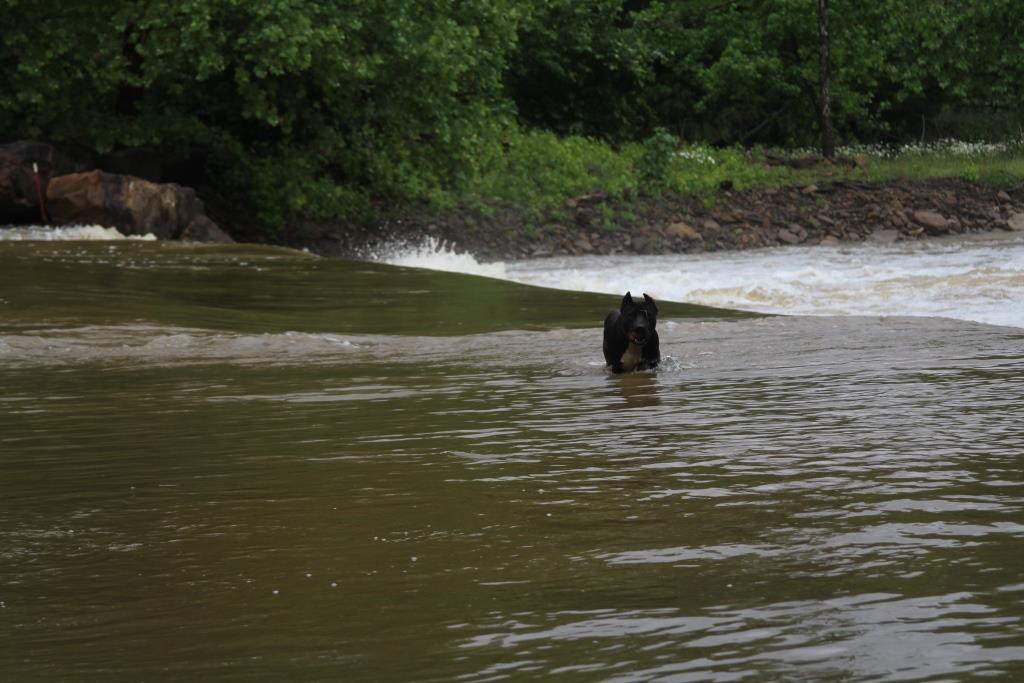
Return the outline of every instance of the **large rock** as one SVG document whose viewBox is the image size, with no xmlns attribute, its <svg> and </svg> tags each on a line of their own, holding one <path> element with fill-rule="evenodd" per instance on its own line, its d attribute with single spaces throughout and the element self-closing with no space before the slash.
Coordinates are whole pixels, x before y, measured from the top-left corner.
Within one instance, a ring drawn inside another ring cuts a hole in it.
<svg viewBox="0 0 1024 683">
<path fill-rule="evenodd" d="M 926 231 L 932 234 L 941 234 L 950 231 L 950 221 L 944 216 L 934 211 L 923 210 L 913 211 L 912 218 L 915 222 L 924 227 Z"/>
<path fill-rule="evenodd" d="M 1007 224 L 1010 229 L 1016 231 L 1024 231 L 1024 213 L 1018 212 L 1010 216 L 1007 220 Z"/>
<path fill-rule="evenodd" d="M 870 240 L 884 244 L 892 244 L 899 240 L 900 236 L 899 230 L 877 228 L 870 233 L 869 238 Z"/>
<path fill-rule="evenodd" d="M 51 180 L 47 193 L 47 200 L 53 222 L 60 224 L 96 224 L 115 228 L 127 235 L 153 234 L 160 239 L 174 239 L 181 238 L 205 241 L 212 236 L 212 241 L 222 241 L 226 235 L 206 217 L 203 204 L 193 189 L 173 184 L 157 184 L 134 177 L 97 171 L 55 177 Z"/>
<path fill-rule="evenodd" d="M 226 244 L 235 242 L 232 238 L 214 222 L 205 215 L 200 215 L 192 220 L 184 229 L 177 239 L 187 241 Z"/>
<path fill-rule="evenodd" d="M 644 253 L 650 243 L 650 239 L 643 235 L 633 235 L 630 239 L 629 245 L 632 251 L 639 253 Z"/>
<path fill-rule="evenodd" d="M 800 238 L 795 234 L 785 228 L 781 228 L 778 232 L 777 237 L 778 241 L 787 244 L 796 244 L 800 243 Z"/>
<path fill-rule="evenodd" d="M 594 247 L 589 238 L 585 235 L 582 235 L 573 242 L 573 243 L 577 251 L 583 253 L 590 253 L 594 251 Z"/>
<path fill-rule="evenodd" d="M 666 235 L 688 241 L 697 242 L 703 242 L 703 236 L 693 228 L 683 221 L 678 221 L 669 225 L 665 230 Z"/>
<path fill-rule="evenodd" d="M 42 222 L 36 185 L 36 172 L 33 165 L 38 169 L 38 178 L 44 198 L 51 177 L 71 173 L 80 168 L 50 144 L 33 141 L 19 141 L 0 146 L 0 224 L 8 223 L 19 224 Z"/>
</svg>

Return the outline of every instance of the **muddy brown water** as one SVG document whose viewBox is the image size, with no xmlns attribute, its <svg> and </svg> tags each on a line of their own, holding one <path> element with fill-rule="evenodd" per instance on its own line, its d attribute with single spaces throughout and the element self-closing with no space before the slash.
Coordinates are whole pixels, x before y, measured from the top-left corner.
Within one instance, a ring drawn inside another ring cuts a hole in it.
<svg viewBox="0 0 1024 683">
<path fill-rule="evenodd" d="M 0 243 L 0 678 L 8 680 L 298 679 L 377 680 L 1018 680 L 1024 671 L 1024 330 L 932 318 L 756 317 L 665 303 L 659 325 L 665 362 L 660 372 L 609 377 L 602 366 L 599 325 L 614 297 L 564 293 L 460 275 L 337 261 L 248 247 L 192 249 L 162 244 Z"/>
</svg>

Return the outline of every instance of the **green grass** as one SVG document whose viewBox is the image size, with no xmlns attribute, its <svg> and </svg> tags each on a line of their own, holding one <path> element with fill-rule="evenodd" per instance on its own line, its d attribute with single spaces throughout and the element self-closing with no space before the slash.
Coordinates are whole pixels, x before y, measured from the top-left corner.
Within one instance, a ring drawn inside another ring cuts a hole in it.
<svg viewBox="0 0 1024 683">
<path fill-rule="evenodd" d="M 1006 153 L 967 157 L 952 157 L 941 155 L 915 155 L 892 159 L 870 161 L 865 175 L 871 180 L 887 180 L 941 178 L 961 178 L 975 182 L 981 182 L 999 186 L 1010 186 L 1024 182 L 1024 154 Z"/>
<path fill-rule="evenodd" d="M 958 178 L 1000 186 L 1010 186 L 1024 182 L 1024 145 L 1019 141 L 996 145 L 942 141 L 926 146 L 913 145 L 902 148 L 856 147 L 841 149 L 840 154 L 862 161 L 858 166 L 819 164 L 804 170 L 766 163 L 766 150 L 683 145 L 660 132 L 647 141 L 614 148 L 603 142 L 581 137 L 558 137 L 548 132 L 515 132 L 508 136 L 500 152 L 493 153 L 461 191 L 461 201 L 481 205 L 504 201 L 527 206 L 538 212 L 562 207 L 567 200 L 597 190 L 621 198 L 670 192 L 710 197 L 726 182 L 738 189 L 804 185 L 840 180 L 888 181 Z M 773 155 L 803 156 L 814 152 L 810 150 L 770 150 Z"/>
<path fill-rule="evenodd" d="M 636 190 L 638 179 L 633 158 L 602 142 L 578 136 L 560 138 L 548 131 L 508 135 L 500 152 L 490 154 L 475 177 L 470 180 L 464 190 L 466 196 L 487 201 L 499 200 L 545 207 L 561 204 L 567 199 L 596 190 L 601 190 L 620 197 Z"/>
</svg>

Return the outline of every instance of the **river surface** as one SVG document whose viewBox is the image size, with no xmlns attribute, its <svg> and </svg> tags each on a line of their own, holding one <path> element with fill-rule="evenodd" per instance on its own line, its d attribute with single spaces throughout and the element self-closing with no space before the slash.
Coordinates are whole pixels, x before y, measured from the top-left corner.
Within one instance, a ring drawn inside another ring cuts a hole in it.
<svg viewBox="0 0 1024 683">
<path fill-rule="evenodd" d="M 634 278 L 644 261 L 532 262 L 502 266 L 504 279 L 337 260 L 257 247 L 197 247 L 151 242 L 0 241 L 0 680 L 280 680 L 451 681 L 1022 680 L 1024 665 L 1024 324 L 996 325 L 905 310 L 902 315 L 769 316 L 669 303 L 680 281 Z M 611 376 L 602 367 L 599 324 L 627 286 L 662 296 L 659 328 L 665 361 L 659 372 Z M 601 275 L 609 294 L 545 289 L 510 281 L 560 269 L 563 280 Z M 737 270 L 734 276 L 770 293 L 780 285 Z M 693 264 L 665 260 L 656 272 L 689 272 Z M 1020 265 L 1011 258 L 988 267 L 1009 272 Z M 807 272 L 797 249 L 791 270 Z M 1011 323 L 1016 303 L 998 313 Z"/>
</svg>

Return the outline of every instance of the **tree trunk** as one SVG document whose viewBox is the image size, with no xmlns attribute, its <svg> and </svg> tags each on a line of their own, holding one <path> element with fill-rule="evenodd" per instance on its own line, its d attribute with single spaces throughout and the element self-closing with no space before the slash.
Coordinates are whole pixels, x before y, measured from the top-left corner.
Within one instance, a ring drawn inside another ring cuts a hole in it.
<svg viewBox="0 0 1024 683">
<path fill-rule="evenodd" d="M 819 117 L 822 139 L 822 155 L 830 160 L 835 154 L 835 138 L 832 124 L 831 101 L 830 71 L 829 67 L 830 39 L 828 28 L 828 0 L 818 0 L 819 69 Z"/>
</svg>

